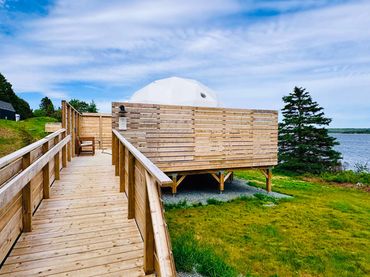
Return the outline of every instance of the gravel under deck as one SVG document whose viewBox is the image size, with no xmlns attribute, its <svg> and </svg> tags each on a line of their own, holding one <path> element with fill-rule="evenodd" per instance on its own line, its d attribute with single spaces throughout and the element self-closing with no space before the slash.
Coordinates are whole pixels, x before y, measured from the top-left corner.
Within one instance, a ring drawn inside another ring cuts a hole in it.
<svg viewBox="0 0 370 277">
<path fill-rule="evenodd" d="M 187 176 L 185 180 L 179 185 L 177 194 L 174 198 L 169 188 L 164 188 L 162 191 L 162 197 L 165 203 L 170 204 L 175 204 L 185 200 L 190 204 L 195 204 L 200 202 L 203 204 L 207 204 L 207 200 L 211 198 L 221 201 L 228 201 L 243 196 L 253 197 L 254 194 L 265 194 L 277 198 L 290 198 L 291 196 L 275 192 L 268 193 L 264 190 L 256 187 L 249 186 L 245 180 L 235 178 L 232 182 L 225 183 L 225 191 L 220 195 L 217 182 L 209 175 L 195 175 L 193 176 Z"/>
</svg>

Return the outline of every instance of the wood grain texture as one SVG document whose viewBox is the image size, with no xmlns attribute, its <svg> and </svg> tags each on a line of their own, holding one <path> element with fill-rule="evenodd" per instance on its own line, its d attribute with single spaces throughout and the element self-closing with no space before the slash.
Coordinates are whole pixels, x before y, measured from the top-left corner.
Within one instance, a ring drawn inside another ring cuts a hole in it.
<svg viewBox="0 0 370 277">
<path fill-rule="evenodd" d="M 60 172 L 60 180 L 55 181 L 50 190 L 50 198 L 43 200 L 33 217 L 33 231 L 29 233 L 23 233 L 16 244 L 0 270 L 0 276 L 95 276 L 111 275 L 120 276 L 144 276 L 143 242 L 134 220 L 128 220 L 127 199 L 124 193 L 119 193 L 119 178 L 114 176 L 114 167 L 110 165 L 110 155 L 98 153 L 94 156 L 84 156 L 73 159 L 69 167 Z M 4 209 L 12 211 L 14 222 L 21 216 L 21 198 L 19 194 L 13 205 L 4 207 Z M 11 227 L 16 228 L 22 227 L 15 225 L 10 218 L 9 222 Z M 5 226 L 9 232 L 12 232 L 10 228 Z"/>
<path fill-rule="evenodd" d="M 270 167 L 277 164 L 277 147 L 278 115 L 277 111 L 197 107 L 113 102 L 112 107 L 113 114 L 112 123 L 113 129 L 118 130 L 119 106 L 124 105 L 127 112 L 125 116 L 127 120 L 127 130 L 119 130 L 121 134 L 165 173 L 200 170 L 263 167 Z"/>
<path fill-rule="evenodd" d="M 87 137 L 94 137 L 99 149 L 111 148 L 112 138 L 112 116 L 109 114 L 95 113 L 97 114 L 91 113 L 83 113 L 80 119 L 80 124 L 79 128 L 80 132 L 80 136 Z"/>
</svg>

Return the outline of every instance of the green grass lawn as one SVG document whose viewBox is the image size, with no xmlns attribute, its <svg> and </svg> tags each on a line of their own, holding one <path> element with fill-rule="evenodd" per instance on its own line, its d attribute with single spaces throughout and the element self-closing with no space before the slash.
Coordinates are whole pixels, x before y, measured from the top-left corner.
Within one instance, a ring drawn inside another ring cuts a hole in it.
<svg viewBox="0 0 370 277">
<path fill-rule="evenodd" d="M 227 203 L 181 209 L 171 209 L 165 212 L 170 231 L 177 268 L 181 270 L 188 271 L 195 267 L 206 276 L 237 276 L 241 273 L 245 276 L 370 276 L 370 196 L 368 192 L 321 182 L 314 183 L 298 177 L 275 175 L 272 190 L 294 196 L 294 198 L 287 200 L 273 200 L 263 197 L 252 199 L 239 199 Z M 252 185 L 264 187 L 264 179 L 258 171 L 238 172 L 237 177 L 249 180 Z M 272 201 L 276 206 L 264 205 Z"/>
<path fill-rule="evenodd" d="M 4 156 L 25 146 L 29 144 L 42 138 L 48 134 L 44 132 L 45 123 L 50 122 L 56 122 L 56 119 L 48 117 L 37 117 L 17 122 L 8 120 L 0 120 L 0 157 Z"/>
</svg>

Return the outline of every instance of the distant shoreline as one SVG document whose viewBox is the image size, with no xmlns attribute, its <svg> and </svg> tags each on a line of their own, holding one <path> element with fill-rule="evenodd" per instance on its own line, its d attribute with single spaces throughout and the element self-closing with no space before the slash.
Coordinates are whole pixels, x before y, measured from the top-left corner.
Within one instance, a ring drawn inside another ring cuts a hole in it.
<svg viewBox="0 0 370 277">
<path fill-rule="evenodd" d="M 330 128 L 328 129 L 329 133 L 349 134 L 370 134 L 370 128 Z"/>
</svg>

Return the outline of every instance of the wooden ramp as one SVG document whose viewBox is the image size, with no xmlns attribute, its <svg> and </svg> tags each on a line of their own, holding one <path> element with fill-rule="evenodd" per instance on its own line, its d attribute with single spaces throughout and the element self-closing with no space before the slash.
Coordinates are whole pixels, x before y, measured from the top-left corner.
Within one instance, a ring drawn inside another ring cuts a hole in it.
<svg viewBox="0 0 370 277">
<path fill-rule="evenodd" d="M 114 168 L 111 164 L 111 155 L 99 152 L 94 156 L 77 157 L 60 172 L 60 180 L 56 180 L 51 188 L 50 198 L 43 200 L 32 218 L 32 232 L 23 232 L 5 261 L 0 271 L 0 276 L 144 276 L 143 263 L 144 244 L 134 219 L 128 219 L 128 203 L 125 193 L 119 193 L 119 177 L 116 177 Z"/>
</svg>

